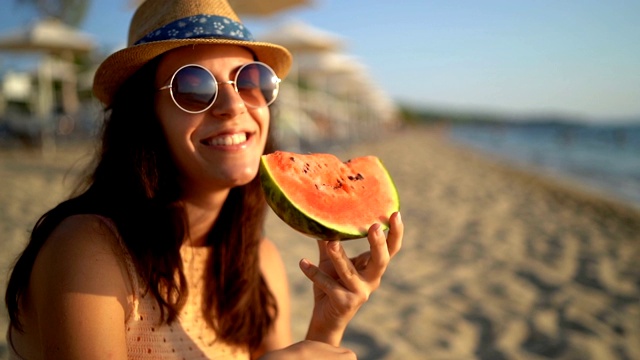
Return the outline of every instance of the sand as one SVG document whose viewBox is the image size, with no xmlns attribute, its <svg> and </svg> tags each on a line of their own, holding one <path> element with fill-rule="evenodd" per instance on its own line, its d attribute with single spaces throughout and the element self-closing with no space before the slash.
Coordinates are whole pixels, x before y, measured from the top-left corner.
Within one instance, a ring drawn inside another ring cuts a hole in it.
<svg viewBox="0 0 640 360">
<path fill-rule="evenodd" d="M 442 128 L 425 127 L 404 129 L 351 147 L 330 150 L 344 159 L 364 155 L 376 155 L 381 158 L 394 178 L 401 197 L 401 209 L 406 228 L 403 249 L 392 261 L 381 286 L 352 322 L 345 337 L 344 345 L 353 349 L 363 359 L 640 359 L 640 213 L 634 209 L 580 189 L 570 184 L 542 178 L 505 165 L 448 142 L 441 134 Z M 0 270 L 5 271 L 24 244 L 29 230 L 40 213 L 61 200 L 71 188 L 76 170 L 68 171 L 69 166 L 88 151 L 84 147 L 59 147 L 57 154 L 45 157 L 22 151 L 0 151 L 0 231 L 3 250 L 0 260 Z M 275 216 L 269 215 L 267 234 L 280 248 L 289 273 L 293 299 L 293 328 L 296 339 L 303 339 L 312 304 L 310 285 L 298 268 L 299 258 L 317 259 L 316 242 L 293 231 Z M 344 242 L 348 252 L 354 255 L 366 249 L 366 240 Z M 6 315 L 3 311 L 0 326 L 6 329 Z M 5 288 L 6 276 L 2 276 L 0 285 Z M 0 347 L 0 359 L 7 351 Z"/>
</svg>

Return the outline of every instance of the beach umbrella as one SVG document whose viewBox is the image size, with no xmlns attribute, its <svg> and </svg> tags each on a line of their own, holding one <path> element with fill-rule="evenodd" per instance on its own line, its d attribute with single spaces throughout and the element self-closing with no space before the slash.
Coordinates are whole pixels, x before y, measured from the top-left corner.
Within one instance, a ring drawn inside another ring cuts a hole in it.
<svg viewBox="0 0 640 360">
<path fill-rule="evenodd" d="M 32 23 L 26 27 L 13 30 L 0 37 L 0 51 L 16 53 L 36 53 L 44 55 L 39 67 L 38 76 L 39 85 L 37 114 L 41 117 L 45 118 L 51 115 L 53 105 L 52 80 L 51 76 L 53 72 L 50 68 L 57 61 L 65 61 L 68 68 L 73 68 L 73 58 L 75 54 L 91 52 L 96 46 L 93 37 L 87 34 L 67 25 L 56 19 L 42 19 Z M 62 82 L 62 95 L 63 107 L 67 113 L 74 113 L 80 105 L 77 97 L 75 71 L 71 70 L 67 72 L 66 81 Z"/>
<path fill-rule="evenodd" d="M 89 52 L 95 48 L 95 41 L 91 36 L 65 24 L 55 19 L 44 19 L 33 23 L 26 27 L 11 31 L 5 35 L 0 37 L 0 50 L 4 51 L 21 52 L 32 52 L 51 53 L 58 54 L 70 52 L 75 53 L 84 53 Z"/>
<path fill-rule="evenodd" d="M 344 39 L 338 35 L 312 26 L 301 21 L 291 21 L 273 28 L 260 36 L 258 40 L 263 41 L 270 42 L 284 46 L 295 55 L 306 52 L 337 51 L 344 47 L 345 43 Z"/>
<path fill-rule="evenodd" d="M 263 0 L 228 0 L 233 9 L 240 15 L 257 16 L 261 17 L 264 16 L 268 16 L 291 9 L 295 7 L 306 6 L 311 5 L 312 1 L 310 0 L 271 0 L 267 1 Z"/>
<path fill-rule="evenodd" d="M 286 102 L 297 109 L 292 111 L 300 113 L 304 111 L 301 106 L 301 96 L 299 86 L 299 66 L 298 59 L 305 54 L 312 53 L 331 52 L 336 52 L 343 48 L 345 43 L 344 39 L 337 35 L 324 30 L 319 29 L 301 21 L 291 21 L 274 27 L 256 38 L 260 41 L 270 42 L 281 45 L 287 48 L 293 54 L 293 63 L 287 82 L 294 85 L 287 88 L 290 92 L 283 88 L 283 97 L 290 96 L 290 101 Z M 305 124 L 301 123 L 296 119 L 292 119 L 288 124 L 293 129 L 296 134 L 312 133 L 309 129 L 305 129 Z"/>
<path fill-rule="evenodd" d="M 309 80 L 326 90 L 338 102 L 329 100 L 319 101 L 319 106 L 323 106 L 326 114 L 331 118 L 340 119 L 350 127 L 349 134 L 358 135 L 373 128 L 380 123 L 388 123 L 392 121 L 395 114 L 395 105 L 378 84 L 374 81 L 365 65 L 355 57 L 342 53 L 334 52 L 302 53 L 297 59 L 299 76 Z"/>
<path fill-rule="evenodd" d="M 323 52 L 302 53 L 296 58 L 299 74 L 311 75 L 322 74 L 338 74 L 363 71 L 364 67 L 363 64 L 354 57 L 346 54 L 332 51 L 327 51 Z"/>
<path fill-rule="evenodd" d="M 258 17 L 268 16 L 300 6 L 307 6 L 312 4 L 312 0 L 229 0 L 229 4 L 231 5 L 235 12 L 241 15 L 255 16 Z M 145 1 L 143 0 L 129 0 L 129 6 L 135 8 Z"/>
<path fill-rule="evenodd" d="M 314 52 L 304 53 L 296 58 L 298 76 L 305 79 L 309 84 L 313 84 L 312 88 L 322 90 L 320 91 L 312 91 L 311 106 L 325 116 L 322 117 L 331 123 L 332 127 L 344 125 L 351 127 L 350 123 L 358 120 L 349 112 L 358 99 L 351 96 L 345 96 L 337 91 L 337 86 L 343 82 L 344 77 L 350 74 L 360 73 L 364 72 L 364 66 L 353 57 L 343 53 L 326 51 L 324 52 Z M 368 89 L 360 89 L 364 92 Z"/>
</svg>

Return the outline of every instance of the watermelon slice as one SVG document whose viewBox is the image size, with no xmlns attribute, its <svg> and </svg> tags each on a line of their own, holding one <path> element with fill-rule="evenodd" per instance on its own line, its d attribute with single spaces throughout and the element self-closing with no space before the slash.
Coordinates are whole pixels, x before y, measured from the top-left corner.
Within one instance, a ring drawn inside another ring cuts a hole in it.
<svg viewBox="0 0 640 360">
<path fill-rule="evenodd" d="M 366 237 L 368 229 L 373 223 L 380 223 L 387 230 L 391 213 L 399 210 L 399 197 L 392 179 L 380 160 L 374 156 L 359 157 L 345 162 L 330 154 L 310 154 L 304 155 L 288 152 L 279 151 L 261 157 L 259 174 L 267 202 L 277 215 L 290 226 L 302 233 L 317 239 L 328 240 L 344 240 Z"/>
</svg>

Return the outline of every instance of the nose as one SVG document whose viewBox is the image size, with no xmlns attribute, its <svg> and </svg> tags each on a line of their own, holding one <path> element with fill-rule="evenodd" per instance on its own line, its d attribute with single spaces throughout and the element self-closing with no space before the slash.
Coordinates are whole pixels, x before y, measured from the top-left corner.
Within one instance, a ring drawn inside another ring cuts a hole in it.
<svg viewBox="0 0 640 360">
<path fill-rule="evenodd" d="M 225 119 L 234 117 L 246 111 L 246 107 L 243 100 L 236 90 L 234 81 L 223 81 L 218 83 L 218 94 L 214 104 L 213 105 L 210 110 L 215 117 Z"/>
</svg>

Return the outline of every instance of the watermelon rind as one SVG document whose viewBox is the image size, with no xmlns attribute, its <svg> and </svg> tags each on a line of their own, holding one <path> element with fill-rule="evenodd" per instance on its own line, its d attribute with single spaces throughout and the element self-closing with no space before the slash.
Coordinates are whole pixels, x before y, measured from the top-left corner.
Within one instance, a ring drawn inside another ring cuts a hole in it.
<svg viewBox="0 0 640 360">
<path fill-rule="evenodd" d="M 319 240 L 349 240 L 362 238 L 367 236 L 368 228 L 361 231 L 354 227 L 348 229 L 344 228 L 337 224 L 329 224 L 306 213 L 294 204 L 291 200 L 275 181 L 273 176 L 266 162 L 266 157 L 262 156 L 260 163 L 260 167 L 259 174 L 266 201 L 278 217 L 294 229 L 304 234 Z M 396 187 L 385 168 L 385 174 L 388 178 L 393 188 L 395 203 L 399 205 L 399 198 Z M 387 230 L 389 224 L 381 223 L 382 229 Z"/>
</svg>

